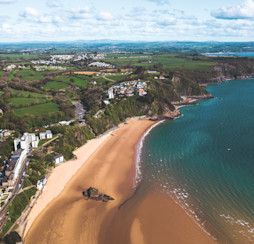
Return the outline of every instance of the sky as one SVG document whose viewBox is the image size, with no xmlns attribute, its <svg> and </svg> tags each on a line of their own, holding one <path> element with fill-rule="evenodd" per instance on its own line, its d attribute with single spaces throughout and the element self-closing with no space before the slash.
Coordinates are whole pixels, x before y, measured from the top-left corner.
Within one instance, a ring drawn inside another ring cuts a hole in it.
<svg viewBox="0 0 254 244">
<path fill-rule="evenodd" d="M 208 1 L 202 0 L 95 0 L 17 0 L 0 0 L 0 42 L 46 41 L 61 41 L 94 40 L 108 39 L 113 40 L 150 41 L 231 41 L 235 42 L 242 41 L 254 41 L 254 0 L 212 0 Z"/>
</svg>

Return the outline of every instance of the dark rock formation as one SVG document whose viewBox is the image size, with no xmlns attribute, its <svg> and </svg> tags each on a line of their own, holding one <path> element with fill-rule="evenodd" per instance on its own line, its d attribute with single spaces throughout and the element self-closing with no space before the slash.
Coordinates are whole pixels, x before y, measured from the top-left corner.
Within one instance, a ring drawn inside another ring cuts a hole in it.
<svg viewBox="0 0 254 244">
<path fill-rule="evenodd" d="M 85 191 L 82 192 L 82 193 L 86 200 L 92 199 L 93 200 L 107 202 L 110 200 L 114 200 L 115 199 L 105 194 L 100 193 L 96 188 L 91 187 L 89 188 Z"/>
</svg>

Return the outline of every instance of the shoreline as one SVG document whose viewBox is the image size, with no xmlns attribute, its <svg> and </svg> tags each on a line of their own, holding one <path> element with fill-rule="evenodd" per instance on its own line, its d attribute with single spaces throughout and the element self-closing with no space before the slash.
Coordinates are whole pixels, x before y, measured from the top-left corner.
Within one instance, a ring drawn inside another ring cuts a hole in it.
<svg viewBox="0 0 254 244">
<path fill-rule="evenodd" d="M 32 225 L 35 220 L 48 205 L 61 193 L 73 176 L 77 173 L 88 158 L 106 141 L 110 134 L 110 132 L 102 135 L 89 141 L 84 145 L 79 148 L 73 152 L 77 159 L 73 159 L 66 162 L 54 168 L 48 177 L 48 181 L 44 188 L 40 194 L 29 214 L 25 221 L 23 228 L 24 228 L 24 233 L 23 237 L 25 237 Z M 63 173 L 66 179 L 60 183 L 63 185 L 56 185 L 55 182 Z M 83 151 L 86 151 L 86 153 L 82 155 Z M 54 187 L 53 193 L 51 188 Z"/>
<path fill-rule="evenodd" d="M 142 179 L 142 176 L 140 168 L 141 168 L 140 162 L 141 158 L 141 154 L 143 146 L 144 141 L 145 139 L 153 129 L 164 122 L 166 121 L 164 120 L 160 120 L 162 121 L 156 121 L 158 122 L 154 124 L 146 131 L 144 133 L 140 138 L 138 142 L 135 146 L 136 152 L 135 164 L 136 166 L 136 176 L 135 180 L 136 184 L 135 188 L 138 184 Z"/>
<path fill-rule="evenodd" d="M 102 243 L 118 243 L 117 239 L 123 243 L 136 243 L 137 240 L 146 240 L 150 234 L 151 230 L 159 230 L 150 219 L 144 222 L 150 212 L 143 213 L 143 209 L 149 209 L 156 207 L 157 214 L 163 218 L 164 214 L 179 218 L 177 227 L 170 217 L 167 223 L 164 235 L 160 238 L 167 241 L 176 238 L 184 239 L 188 244 L 190 235 L 194 238 L 192 243 L 214 243 L 214 241 L 186 213 L 171 197 L 156 194 L 156 202 L 152 197 L 152 205 L 150 194 L 146 197 L 139 199 L 138 194 L 123 205 L 120 211 L 119 207 L 122 203 L 131 197 L 135 191 L 135 181 L 137 174 L 137 146 L 141 146 L 145 137 L 158 123 L 154 122 L 147 120 L 132 120 L 126 124 L 120 126 L 120 128 L 108 134 L 106 139 L 94 151 L 87 160 L 82 163 L 80 168 L 76 173 L 68 182 L 59 195 L 58 195 L 36 216 L 29 231 L 28 226 L 25 235 L 25 243 L 62 243 Z M 115 198 L 116 200 L 106 204 L 84 200 L 80 193 L 81 190 L 91 186 L 98 188 L 98 190 Z M 171 232 L 172 236 L 168 236 L 168 228 L 178 230 Z M 127 209 L 127 220 L 123 222 L 123 215 Z M 187 229 L 184 235 L 180 230 L 182 226 Z M 157 205 L 162 207 L 157 209 Z M 178 213 L 177 217 L 174 212 Z"/>
</svg>

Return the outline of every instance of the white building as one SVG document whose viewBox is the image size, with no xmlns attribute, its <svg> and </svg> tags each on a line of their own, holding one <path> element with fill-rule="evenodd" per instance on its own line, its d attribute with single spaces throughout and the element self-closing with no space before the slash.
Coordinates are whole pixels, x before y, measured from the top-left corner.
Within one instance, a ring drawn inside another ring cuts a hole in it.
<svg viewBox="0 0 254 244">
<path fill-rule="evenodd" d="M 105 100 L 103 101 L 105 105 L 109 105 L 111 103 L 107 100 Z"/>
<path fill-rule="evenodd" d="M 37 188 L 38 190 L 42 190 L 42 188 L 46 185 L 47 181 L 47 178 L 43 178 L 37 181 Z"/>
<path fill-rule="evenodd" d="M 46 139 L 51 139 L 53 136 L 51 130 L 46 130 L 46 132 L 41 132 L 39 135 L 41 140 Z"/>
<path fill-rule="evenodd" d="M 39 139 L 37 135 L 36 137 L 34 133 L 26 133 L 28 132 L 24 133 L 22 137 L 14 140 L 14 148 L 16 152 L 18 149 L 22 149 L 28 151 L 30 147 L 35 148 L 37 148 L 39 143 Z"/>
<path fill-rule="evenodd" d="M 46 139 L 46 132 L 42 132 L 38 135 L 40 136 L 40 140 Z"/>
<path fill-rule="evenodd" d="M 55 164 L 58 164 L 64 161 L 64 159 L 63 155 L 59 154 L 55 156 L 54 155 L 54 159 L 53 157 Z"/>
<path fill-rule="evenodd" d="M 26 155 L 26 151 L 24 150 L 22 150 L 22 151 L 19 158 L 18 159 L 13 172 L 14 174 L 14 180 L 17 178 L 22 165 L 24 158 L 25 160 Z"/>
<path fill-rule="evenodd" d="M 47 139 L 51 139 L 53 136 L 51 130 L 46 130 L 46 135 Z"/>
<path fill-rule="evenodd" d="M 114 93 L 112 88 L 108 90 L 108 93 L 109 99 L 114 99 Z"/>
</svg>

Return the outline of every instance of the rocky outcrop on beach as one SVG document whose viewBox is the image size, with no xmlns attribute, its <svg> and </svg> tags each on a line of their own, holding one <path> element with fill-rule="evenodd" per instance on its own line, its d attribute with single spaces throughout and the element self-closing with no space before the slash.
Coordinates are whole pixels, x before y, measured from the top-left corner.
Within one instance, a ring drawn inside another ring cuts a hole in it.
<svg viewBox="0 0 254 244">
<path fill-rule="evenodd" d="M 174 111 L 169 110 L 171 109 L 165 108 L 164 111 L 163 115 L 164 119 L 174 119 L 182 115 L 181 114 L 178 110 L 175 109 Z"/>
<path fill-rule="evenodd" d="M 89 188 L 85 191 L 82 192 L 83 195 L 86 200 L 90 200 L 89 199 L 98 201 L 107 202 L 110 200 L 114 200 L 115 199 L 109 196 L 110 195 L 103 194 L 98 191 L 98 189 L 91 187 Z"/>
</svg>

